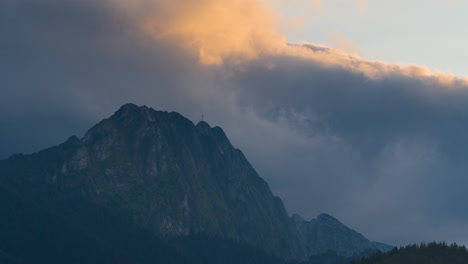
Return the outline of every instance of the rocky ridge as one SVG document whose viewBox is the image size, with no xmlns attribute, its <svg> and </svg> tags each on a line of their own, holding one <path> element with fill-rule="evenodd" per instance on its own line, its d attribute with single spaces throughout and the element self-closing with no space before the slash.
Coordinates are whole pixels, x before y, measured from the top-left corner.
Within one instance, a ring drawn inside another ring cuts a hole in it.
<svg viewBox="0 0 468 264">
<path fill-rule="evenodd" d="M 359 253 L 367 249 L 376 249 L 375 245 L 358 233 L 346 227 L 333 217 L 323 214 L 314 220 L 306 221 L 296 215 L 290 218 L 281 200 L 273 195 L 267 183 L 259 176 L 240 150 L 234 148 L 221 128 L 211 127 L 204 121 L 196 125 L 178 113 L 158 111 L 151 108 L 128 104 L 123 106 L 113 115 L 93 127 L 81 138 L 74 136 L 62 144 L 31 155 L 17 155 L 0 162 L 0 188 L 5 188 L 15 195 L 37 197 L 33 191 L 43 188 L 53 191 L 54 199 L 70 200 L 73 193 L 73 201 L 80 199 L 128 220 L 140 229 L 160 237 L 181 237 L 199 234 L 228 239 L 253 246 L 271 254 L 290 259 L 306 259 L 311 255 L 332 250 L 347 256 Z"/>
</svg>

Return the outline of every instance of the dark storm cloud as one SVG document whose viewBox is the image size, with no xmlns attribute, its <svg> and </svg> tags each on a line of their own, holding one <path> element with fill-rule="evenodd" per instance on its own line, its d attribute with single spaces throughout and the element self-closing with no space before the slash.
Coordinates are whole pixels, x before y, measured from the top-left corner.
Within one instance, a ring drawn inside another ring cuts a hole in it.
<svg viewBox="0 0 468 264">
<path fill-rule="evenodd" d="M 251 108 L 273 122 L 285 119 L 296 134 L 291 137 L 304 137 L 304 142 L 317 140 L 318 143 L 304 144 L 294 148 L 283 146 L 252 157 L 254 161 L 261 164 L 262 175 L 269 175 L 271 184 L 283 194 L 290 209 L 311 217 L 322 211 L 331 211 L 375 239 L 386 239 L 390 242 L 444 239 L 445 229 L 452 229 L 452 238 L 462 242 L 467 233 L 468 212 L 463 209 L 468 200 L 464 195 L 468 190 L 466 173 L 468 110 L 465 106 L 468 99 L 467 89 L 441 85 L 437 82 L 427 82 L 411 77 L 395 76 L 379 79 L 371 79 L 342 68 L 324 69 L 315 63 L 292 58 L 276 58 L 274 69 L 266 69 L 259 64 L 251 66 L 247 71 L 239 72 L 238 88 L 242 90 L 239 102 L 246 107 Z M 280 167 L 272 167 L 270 157 L 282 159 Z M 252 142 L 264 141 L 263 134 Z M 287 139 L 293 142 L 298 139 Z"/>
<path fill-rule="evenodd" d="M 106 32 L 103 20 L 91 9 L 92 5 L 70 1 L 7 1 L 0 2 L 2 13 L 0 24 L 0 44 L 1 58 L 0 69 L 2 73 L 0 102 L 2 109 L 0 114 L 2 126 L 0 143 L 2 147 L 0 155 L 4 157 L 14 151 L 31 151 L 56 141 L 55 137 L 59 134 L 70 131 L 70 127 L 75 127 L 80 118 L 76 115 L 74 120 L 70 120 L 69 113 L 75 105 L 73 91 L 80 95 L 76 78 L 67 80 L 67 75 L 85 68 L 88 60 L 88 64 L 95 61 L 90 54 L 86 54 L 86 50 L 97 43 L 98 34 Z M 100 48 L 96 46 L 90 51 L 95 51 Z M 22 139 L 17 141 L 11 139 L 17 137 Z"/>
<path fill-rule="evenodd" d="M 145 37 L 136 31 L 123 13 L 118 12 L 106 1 L 70 0 L 63 1 L 55 0 L 7 0 L 1 2 L 0 33 L 0 69 L 2 73 L 0 104 L 2 108 L 0 114 L 1 129 L 0 134 L 0 156 L 5 157 L 15 152 L 30 152 L 61 142 L 71 134 L 82 133 L 93 123 L 110 114 L 122 104 L 133 101 L 143 104 L 152 104 L 164 109 L 177 109 L 177 97 L 182 93 L 181 89 L 175 91 L 172 87 L 181 87 L 178 75 L 190 75 L 180 58 L 184 57 L 184 53 L 179 51 L 176 55 L 170 47 L 153 42 L 149 45 Z"/>
<path fill-rule="evenodd" d="M 365 152 L 379 151 L 382 143 L 397 140 L 403 137 L 412 137 L 438 139 L 449 152 L 468 147 L 466 139 L 460 138 L 466 130 L 464 122 L 468 117 L 468 108 L 462 106 L 468 95 L 468 89 L 440 85 L 436 82 L 428 83 L 415 78 L 403 76 L 391 76 L 379 79 L 371 79 L 343 68 L 325 69 L 314 62 L 301 61 L 294 58 L 278 58 L 275 69 L 267 69 L 261 65 L 253 65 L 248 71 L 240 72 L 238 77 L 239 87 L 242 91 L 242 102 L 257 107 L 271 118 L 275 118 L 283 109 L 311 116 L 308 126 L 316 132 L 325 133 L 329 130 L 349 142 L 354 143 L 356 147 Z M 257 96 L 251 96 L 253 92 Z"/>
<path fill-rule="evenodd" d="M 443 240 L 465 242 L 468 235 L 468 212 L 465 208 L 468 182 L 466 160 L 468 152 L 468 89 L 452 77 L 428 75 L 423 68 L 407 68 L 350 57 L 324 47 L 311 45 L 275 47 L 276 39 L 271 46 L 263 40 L 271 35 L 248 31 L 244 36 L 261 35 L 262 40 L 246 50 L 238 49 L 233 53 L 247 52 L 246 60 L 230 64 L 232 43 L 223 43 L 223 47 L 201 61 L 225 64 L 216 66 L 198 65 L 199 60 L 192 51 L 141 32 L 136 18 L 110 1 L 60 0 L 5 0 L 0 3 L 0 106 L 0 158 L 16 152 L 31 152 L 61 142 L 73 134 L 81 135 L 96 122 L 108 116 L 122 104 L 129 102 L 148 105 L 157 109 L 178 111 L 196 122 L 203 112 L 211 124 L 222 126 L 235 144 L 242 150 L 276 193 L 282 197 L 290 211 L 311 218 L 322 212 L 329 212 L 370 238 L 391 243 L 417 242 L 421 240 Z M 212 42 L 196 42 L 196 48 L 202 50 Z M 258 53 L 254 48 L 265 45 L 270 53 Z"/>
</svg>

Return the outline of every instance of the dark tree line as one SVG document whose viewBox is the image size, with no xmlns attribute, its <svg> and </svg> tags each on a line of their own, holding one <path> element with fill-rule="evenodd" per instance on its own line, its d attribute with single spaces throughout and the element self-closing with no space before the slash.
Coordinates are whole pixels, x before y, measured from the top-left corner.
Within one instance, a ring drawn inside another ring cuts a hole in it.
<svg viewBox="0 0 468 264">
<path fill-rule="evenodd" d="M 357 260 L 352 260 L 350 264 L 468 264 L 468 252 L 465 246 L 459 246 L 455 244 L 448 245 L 446 242 L 439 243 L 433 242 L 431 243 L 414 244 L 403 247 L 397 247 L 386 253 L 381 253 L 379 252 L 373 255 Z"/>
</svg>

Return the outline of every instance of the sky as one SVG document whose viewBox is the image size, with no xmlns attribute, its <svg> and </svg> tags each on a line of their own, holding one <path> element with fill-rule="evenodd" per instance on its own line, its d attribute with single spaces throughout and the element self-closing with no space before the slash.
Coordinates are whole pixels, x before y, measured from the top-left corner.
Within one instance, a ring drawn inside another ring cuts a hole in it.
<svg viewBox="0 0 468 264">
<path fill-rule="evenodd" d="M 464 50 L 463 24 L 459 21 L 468 12 L 465 1 L 415 1 L 410 4 L 402 1 L 364 1 L 196 0 L 2 0 L 0 7 L 0 159 L 15 153 L 31 153 L 62 142 L 72 135 L 81 136 L 98 121 L 109 116 L 125 103 L 150 106 L 158 110 L 177 111 L 197 123 L 203 116 L 213 126 L 221 126 L 237 148 L 241 149 L 260 175 L 268 182 L 274 193 L 282 198 L 289 212 L 311 219 L 322 213 L 329 213 L 370 239 L 396 245 L 425 241 L 446 241 L 468 245 L 468 165 L 468 78 L 462 62 L 467 55 Z"/>
<path fill-rule="evenodd" d="M 462 0 L 432 0 L 428 1 L 420 0 L 405 1 L 397 0 L 393 1 L 381 0 L 295 0 L 288 1 L 280 0 L 271 1 L 273 7 L 282 15 L 284 20 L 282 31 L 290 42 L 295 43 L 306 40 L 310 42 L 323 44 L 339 48 L 343 48 L 369 59 L 406 64 L 415 64 L 427 66 L 432 70 L 438 69 L 444 72 L 449 72 L 459 75 L 468 75 L 468 68 L 465 63 L 468 59 L 468 53 L 464 51 L 468 45 L 468 38 L 465 33 L 465 19 L 468 8 L 468 1 Z"/>
</svg>

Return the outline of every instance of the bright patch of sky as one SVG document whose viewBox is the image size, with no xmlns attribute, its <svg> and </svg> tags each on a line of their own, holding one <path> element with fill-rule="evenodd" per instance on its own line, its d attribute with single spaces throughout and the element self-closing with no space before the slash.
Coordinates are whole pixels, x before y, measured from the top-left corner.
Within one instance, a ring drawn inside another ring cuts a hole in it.
<svg viewBox="0 0 468 264">
<path fill-rule="evenodd" d="M 293 43 L 304 41 L 336 47 L 355 54 L 367 59 L 378 60 L 392 63 L 425 65 L 432 70 L 438 69 L 446 73 L 450 72 L 460 76 L 468 76 L 468 1 L 462 0 L 414 0 L 408 1 L 394 0 L 270 0 L 283 17 L 281 23 L 283 33 L 287 36 L 288 42 Z"/>
</svg>

